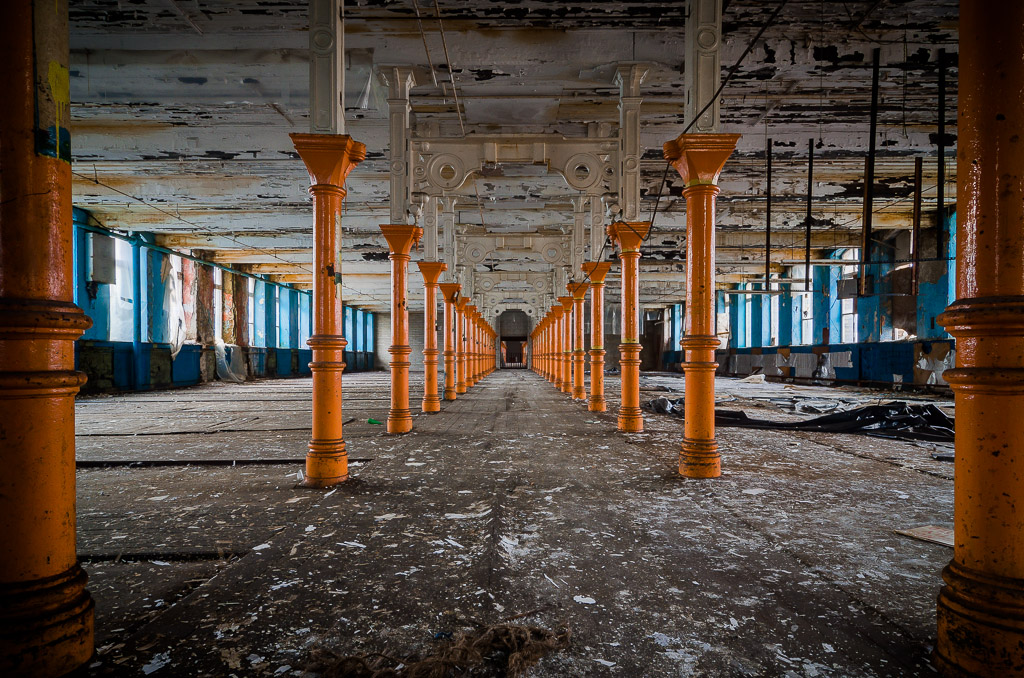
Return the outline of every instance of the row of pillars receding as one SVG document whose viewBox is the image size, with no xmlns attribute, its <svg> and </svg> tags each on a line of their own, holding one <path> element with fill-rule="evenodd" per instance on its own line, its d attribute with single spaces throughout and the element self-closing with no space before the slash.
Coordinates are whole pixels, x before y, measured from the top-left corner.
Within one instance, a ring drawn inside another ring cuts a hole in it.
<svg viewBox="0 0 1024 678">
<path fill-rule="evenodd" d="M 681 344 L 685 354 L 683 365 L 686 388 L 684 434 L 679 461 L 679 474 L 694 478 L 711 478 L 721 475 L 714 425 L 714 374 L 716 366 L 714 352 L 719 343 L 714 331 L 714 253 L 715 203 L 718 177 L 740 135 L 720 134 L 687 134 L 665 144 L 664 155 L 682 175 L 687 209 L 686 332 Z M 588 398 L 585 389 L 584 306 L 587 290 L 591 290 L 590 411 L 607 411 L 604 394 L 603 293 L 605 279 L 611 267 L 611 262 L 586 262 L 580 272 L 582 281 L 567 284 L 568 296 L 560 297 L 530 335 L 535 347 L 533 369 L 553 383 L 556 388 L 576 399 Z M 650 222 L 613 222 L 606 231 L 618 249 L 621 268 L 621 342 L 620 347 L 621 397 L 616 427 L 623 432 L 642 432 L 643 422 L 639 391 L 640 351 L 639 263 L 642 245 L 650 233 Z"/>
<path fill-rule="evenodd" d="M 437 290 L 441 288 L 445 305 L 444 332 L 444 369 L 445 375 L 444 400 L 454 400 L 495 369 L 495 345 L 497 334 L 467 297 L 461 296 L 461 285 L 457 283 L 439 283 L 440 274 L 448 268 L 445 263 L 433 261 L 417 262 L 424 280 L 425 291 L 424 336 L 424 393 L 421 408 L 424 413 L 437 413 L 441 410 L 438 374 L 439 367 L 436 327 Z M 422 235 L 423 229 L 413 225 L 390 224 L 379 226 L 390 248 L 391 274 L 391 402 L 387 424 L 387 433 L 400 434 L 412 431 L 413 423 L 409 402 L 409 373 L 411 349 L 409 341 L 408 286 L 408 264 L 412 247 Z"/>
<path fill-rule="evenodd" d="M 0 675 L 46 677 L 62 676 L 87 663 L 94 653 L 93 604 L 76 553 L 74 398 L 85 377 L 74 368 L 74 342 L 91 322 L 73 302 L 70 133 L 67 127 L 68 78 L 36 78 L 33 64 L 50 63 L 51 72 L 68 72 L 67 4 L 28 0 L 8 0 L 0 32 L 0 82 L 8 99 L 0 111 L 0 196 L 0 468 Z M 936 666 L 945 676 L 1019 676 L 1024 666 L 1024 511 L 1017 505 L 1024 497 L 1024 253 L 1024 2 L 960 3 L 957 298 L 940 320 L 958 340 L 956 369 L 945 372 L 956 396 L 955 546 L 938 602 Z M 306 484 L 323 488 L 348 476 L 342 429 L 341 373 L 344 367 L 340 300 L 337 294 L 335 236 L 347 174 L 365 155 L 365 147 L 344 135 L 294 135 L 295 145 L 310 173 L 314 203 L 314 253 L 313 416 Z M 713 429 L 713 336 L 710 329 L 715 181 L 736 137 L 686 135 L 666 145 L 666 154 L 686 183 L 688 300 L 685 338 L 686 420 L 680 468 L 685 476 L 716 476 L 719 464 Z M 453 397 L 490 368 L 471 361 L 466 342 L 467 305 L 456 290 L 446 293 L 445 365 L 461 369 L 446 369 L 445 397 Z M 562 387 L 579 395 L 566 352 L 571 340 L 563 302 L 533 333 L 541 372 Z M 636 298 L 636 250 L 623 257 L 624 309 Z M 623 250 L 637 249 L 645 227 L 618 223 L 611 231 Z M 629 374 L 620 427 L 635 428 L 636 380 Z M 625 355 L 635 355 L 636 305 L 631 316 L 623 314 Z M 591 408 L 601 408 L 600 367 L 592 373 Z M 602 277 L 599 261 L 588 265 L 591 287 Z M 573 344 L 573 366 L 579 366 L 579 347 Z M 579 287 L 569 290 L 575 312 Z"/>
</svg>

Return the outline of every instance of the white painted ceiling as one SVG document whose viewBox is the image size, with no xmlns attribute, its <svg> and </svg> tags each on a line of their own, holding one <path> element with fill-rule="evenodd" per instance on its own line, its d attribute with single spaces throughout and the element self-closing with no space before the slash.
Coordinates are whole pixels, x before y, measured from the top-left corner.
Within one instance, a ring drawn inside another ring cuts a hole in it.
<svg viewBox="0 0 1024 678">
<path fill-rule="evenodd" d="M 305 0 L 71 0 L 74 202 L 112 229 L 155 231 L 168 247 L 208 251 L 211 257 L 301 285 L 308 284 L 312 222 L 307 176 L 287 133 L 308 130 L 307 6 Z M 468 133 L 554 133 L 583 137 L 594 124 L 617 129 L 618 88 L 611 82 L 617 63 L 636 61 L 651 64 L 642 88 L 643 215 L 650 218 L 665 171 L 660 147 L 683 131 L 684 2 L 439 1 L 453 73 L 445 61 L 433 3 L 421 0 L 422 34 L 411 0 L 357 0 L 346 5 L 346 131 L 367 145 L 367 159 L 350 174 L 344 215 L 346 298 L 354 305 L 386 311 L 389 292 L 387 250 L 377 224 L 389 222 L 387 97 L 373 70 L 384 64 L 414 64 L 420 77 L 411 97 L 416 134 L 460 135 L 451 82 L 457 89 Z M 802 258 L 807 144 L 815 139 L 814 255 L 858 241 L 874 47 L 881 47 L 881 70 L 875 228 L 909 229 L 914 156 L 925 157 L 925 208 L 934 207 L 936 178 L 937 56 L 943 48 L 952 55 L 948 71 L 946 196 L 955 201 L 955 147 L 957 0 L 791 0 L 742 64 L 722 96 L 722 130 L 745 135 L 722 175 L 719 205 L 719 283 L 726 284 L 763 273 L 766 137 L 774 141 L 773 262 Z M 464 187 L 456 218 L 472 233 L 552 233 L 572 223 L 571 191 L 562 179 L 530 167 L 505 167 Z M 642 303 L 672 303 L 684 298 L 685 211 L 678 176 L 669 171 L 642 264 Z M 766 0 L 730 0 L 723 15 L 722 73 L 730 68 L 777 4 Z M 478 270 L 543 271 L 545 264 L 510 251 Z M 413 307 L 421 303 L 420 285 L 411 285 Z M 618 277 L 611 275 L 609 295 L 614 296 Z"/>
</svg>

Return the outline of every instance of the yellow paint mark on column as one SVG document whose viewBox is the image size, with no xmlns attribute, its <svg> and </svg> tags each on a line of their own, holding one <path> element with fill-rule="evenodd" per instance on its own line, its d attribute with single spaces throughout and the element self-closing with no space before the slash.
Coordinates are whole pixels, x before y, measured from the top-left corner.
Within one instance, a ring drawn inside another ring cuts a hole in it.
<svg viewBox="0 0 1024 678">
<path fill-rule="evenodd" d="M 48 80 L 52 97 L 55 103 L 55 121 L 56 131 L 55 140 L 57 153 L 59 157 L 61 123 L 63 119 L 70 120 L 70 94 L 69 69 L 56 61 L 49 61 Z M 65 106 L 68 112 L 65 118 Z"/>
</svg>

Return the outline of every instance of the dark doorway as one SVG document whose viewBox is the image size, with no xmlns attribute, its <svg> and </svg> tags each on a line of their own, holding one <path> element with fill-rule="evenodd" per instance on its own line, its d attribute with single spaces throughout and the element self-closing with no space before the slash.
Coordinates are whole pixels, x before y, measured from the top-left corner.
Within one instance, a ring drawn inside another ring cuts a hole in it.
<svg viewBox="0 0 1024 678">
<path fill-rule="evenodd" d="M 527 344 L 531 321 L 528 314 L 520 310 L 509 310 L 502 313 L 498 319 L 498 325 L 500 345 L 499 365 L 501 369 L 526 369 L 528 365 Z"/>
</svg>

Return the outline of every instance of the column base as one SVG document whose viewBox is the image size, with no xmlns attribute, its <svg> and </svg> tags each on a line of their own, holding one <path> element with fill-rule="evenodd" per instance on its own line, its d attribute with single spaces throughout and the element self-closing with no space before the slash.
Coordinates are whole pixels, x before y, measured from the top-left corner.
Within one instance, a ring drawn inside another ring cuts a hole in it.
<svg viewBox="0 0 1024 678">
<path fill-rule="evenodd" d="M 596 399 L 591 397 L 588 402 L 588 410 L 594 412 L 607 412 L 607 403 L 604 398 Z"/>
<path fill-rule="evenodd" d="M 426 413 L 436 413 L 440 412 L 440 399 L 436 395 L 431 398 L 422 400 L 422 411 Z"/>
<path fill-rule="evenodd" d="M 681 476 L 688 478 L 718 478 L 721 474 L 721 459 L 716 442 L 697 441 L 684 438 L 679 458 L 679 472 Z"/>
<path fill-rule="evenodd" d="M 390 412 L 386 422 L 386 432 L 389 434 L 402 434 L 410 432 L 413 426 L 413 423 L 410 410 L 393 410 Z"/>
<path fill-rule="evenodd" d="M 943 571 L 943 578 L 946 584 L 940 591 L 938 599 L 937 641 L 933 659 L 936 667 L 941 675 L 960 678 L 967 676 L 1005 676 L 1017 674 L 1024 665 L 1024 581 L 989 575 L 963 566 L 953 561 Z"/>
<path fill-rule="evenodd" d="M 299 486 L 309 488 L 325 488 L 341 483 L 348 479 L 346 444 L 342 439 L 337 441 L 315 442 L 309 444 L 309 451 L 306 458 L 306 470 L 305 477 Z"/>
<path fill-rule="evenodd" d="M 43 579 L 0 585 L 0 674 L 14 678 L 25 677 L 65 675 L 89 661 L 94 652 L 94 602 L 85 588 L 88 576 L 77 564 L 61 574 Z"/>
<path fill-rule="evenodd" d="M 641 408 L 621 408 L 617 420 L 617 430 L 624 432 L 636 433 L 643 431 L 644 423 Z"/>
<path fill-rule="evenodd" d="M 455 387 L 446 387 L 444 393 L 444 399 L 450 401 L 456 400 L 457 392 Z"/>
<path fill-rule="evenodd" d="M 456 387 L 456 394 L 465 394 L 467 391 L 467 387 L 465 383 L 461 384 L 457 384 Z"/>
</svg>

